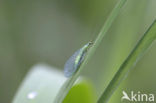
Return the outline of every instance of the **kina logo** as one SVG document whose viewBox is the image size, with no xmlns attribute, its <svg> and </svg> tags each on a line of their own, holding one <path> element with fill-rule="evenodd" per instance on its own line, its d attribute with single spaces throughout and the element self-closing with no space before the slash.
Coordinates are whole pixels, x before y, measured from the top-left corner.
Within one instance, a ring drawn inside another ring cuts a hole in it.
<svg viewBox="0 0 156 103">
<path fill-rule="evenodd" d="M 150 94 L 142 93 L 139 91 L 137 92 L 131 91 L 130 94 L 128 94 L 124 91 L 122 91 L 123 97 L 122 95 L 121 101 L 128 100 L 126 101 L 138 102 L 136 101 L 146 103 L 152 102 L 151 103 L 153 102 L 154 103 L 154 98 L 155 100 L 154 94 Z"/>
</svg>

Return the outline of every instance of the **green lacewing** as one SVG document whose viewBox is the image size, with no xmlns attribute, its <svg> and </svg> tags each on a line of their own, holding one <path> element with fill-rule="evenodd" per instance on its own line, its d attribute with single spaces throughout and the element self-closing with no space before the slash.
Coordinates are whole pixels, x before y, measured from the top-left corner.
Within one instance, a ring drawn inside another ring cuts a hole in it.
<svg viewBox="0 0 156 103">
<path fill-rule="evenodd" d="M 64 66 L 64 75 L 67 77 L 71 77 L 77 70 L 80 66 L 84 59 L 89 48 L 89 47 L 94 43 L 90 42 L 88 43 L 74 53 L 67 61 Z"/>
</svg>

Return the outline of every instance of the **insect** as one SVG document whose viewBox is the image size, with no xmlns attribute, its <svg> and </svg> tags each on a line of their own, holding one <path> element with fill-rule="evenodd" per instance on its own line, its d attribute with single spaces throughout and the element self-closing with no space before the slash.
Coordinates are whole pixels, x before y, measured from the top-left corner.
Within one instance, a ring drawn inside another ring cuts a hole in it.
<svg viewBox="0 0 156 103">
<path fill-rule="evenodd" d="M 85 45 L 80 49 L 75 52 L 67 61 L 64 66 L 64 75 L 67 77 L 71 77 L 77 70 L 80 66 L 84 59 L 88 50 L 93 43 L 91 42 L 90 42 Z"/>
</svg>

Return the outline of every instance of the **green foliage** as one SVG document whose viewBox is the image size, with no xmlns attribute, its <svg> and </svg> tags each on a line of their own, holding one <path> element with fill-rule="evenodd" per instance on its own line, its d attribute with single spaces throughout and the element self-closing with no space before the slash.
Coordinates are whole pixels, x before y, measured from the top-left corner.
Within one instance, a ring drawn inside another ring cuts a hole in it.
<svg viewBox="0 0 156 103">
<path fill-rule="evenodd" d="M 120 0 L 118 4 L 115 7 L 106 21 L 100 32 L 98 36 L 95 40 L 92 47 L 91 48 L 87 53 L 87 55 L 84 61 L 78 70 L 71 78 L 67 79 L 59 72 L 57 72 L 45 69 L 43 70 L 39 69 L 35 69 L 30 72 L 21 86 L 17 94 L 14 99 L 13 103 L 45 103 L 43 102 L 50 103 L 62 103 L 63 100 L 63 103 L 95 103 L 95 96 L 92 87 L 91 89 L 91 85 L 86 82 L 74 85 L 75 81 L 77 80 L 80 75 L 80 73 L 83 69 L 96 50 L 98 46 L 99 46 L 110 27 L 126 1 L 127 0 Z M 139 60 L 142 56 L 146 50 L 156 38 L 155 33 L 156 35 L 156 24 L 154 23 L 151 27 L 145 34 L 131 53 L 121 66 L 111 82 L 110 83 L 102 95 L 98 103 L 102 103 L 107 102 L 120 83 L 125 77 L 130 68 L 136 64 L 137 60 Z M 46 67 L 41 67 L 44 68 L 48 68 Z M 32 92 L 33 94 L 32 96 L 31 94 Z M 29 99 L 32 98 L 34 99 Z M 30 97 L 29 96 L 30 93 Z"/>
<path fill-rule="evenodd" d="M 65 97 L 68 93 L 69 91 L 72 87 L 74 83 L 77 79 L 79 77 L 80 73 L 89 60 L 90 58 L 94 53 L 97 48 L 100 44 L 102 40 L 106 34 L 108 30 L 112 24 L 116 17 L 119 13 L 121 9 L 127 0 L 120 0 L 116 5 L 110 14 L 104 25 L 101 30 L 99 34 L 95 40 L 95 42 L 93 42 L 93 46 L 91 47 L 90 48 L 87 53 L 86 56 L 86 57 L 79 68 L 78 69 L 72 77 L 67 80 L 65 84 L 64 84 L 60 90 L 60 91 L 57 96 L 55 102 L 57 103 L 61 103 Z"/>
<path fill-rule="evenodd" d="M 90 86 L 92 85 L 87 82 L 81 82 L 81 83 L 74 85 L 69 92 L 63 101 L 63 103 L 95 103 L 95 97 L 96 97 L 92 87 Z"/>
<path fill-rule="evenodd" d="M 133 50 L 127 58 L 123 63 L 113 78 L 109 84 L 106 89 L 101 96 L 98 101 L 98 103 L 107 103 L 109 99 L 114 92 L 117 88 L 121 82 L 122 81 L 124 80 L 127 75 L 127 74 L 132 67 L 132 66 L 136 66 L 135 65 L 138 61 L 143 55 L 147 49 L 151 46 L 152 42 L 156 39 L 156 20 L 155 20 L 148 30 L 147 30 L 143 36 L 137 44 Z"/>
</svg>

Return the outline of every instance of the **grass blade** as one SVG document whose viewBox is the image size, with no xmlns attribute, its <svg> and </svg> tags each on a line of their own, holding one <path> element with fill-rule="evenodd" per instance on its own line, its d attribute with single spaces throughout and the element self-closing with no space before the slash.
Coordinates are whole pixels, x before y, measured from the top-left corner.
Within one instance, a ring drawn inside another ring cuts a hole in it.
<svg viewBox="0 0 156 103">
<path fill-rule="evenodd" d="M 76 81 L 79 76 L 81 71 L 87 63 L 92 55 L 93 55 L 96 49 L 99 45 L 101 42 L 103 38 L 106 34 L 108 30 L 112 24 L 116 17 L 119 13 L 121 9 L 127 0 L 120 0 L 116 5 L 109 16 L 101 30 L 94 43 L 93 44 L 93 45 L 89 50 L 86 56 L 86 57 L 80 67 L 74 75 L 66 81 L 66 82 L 62 87 L 60 90 L 60 91 L 57 95 L 56 100 L 55 98 L 55 103 L 62 103 L 63 100 L 73 85 L 75 81 Z"/>
<path fill-rule="evenodd" d="M 152 43 L 156 38 L 156 19 L 153 23 L 145 33 L 139 41 L 135 47 L 127 58 L 120 67 L 119 69 L 113 78 L 110 82 L 109 84 L 101 96 L 98 101 L 98 103 L 107 103 L 109 99 L 114 92 L 127 75 L 129 71 L 132 67 L 132 66 L 136 66 L 135 65 L 140 58 L 142 57 L 145 52 L 150 46 Z"/>
</svg>

